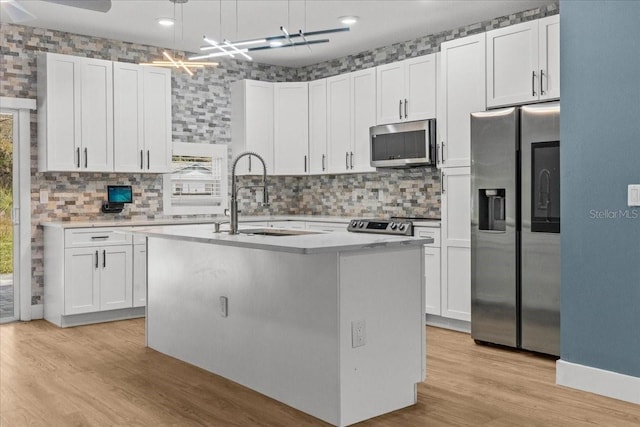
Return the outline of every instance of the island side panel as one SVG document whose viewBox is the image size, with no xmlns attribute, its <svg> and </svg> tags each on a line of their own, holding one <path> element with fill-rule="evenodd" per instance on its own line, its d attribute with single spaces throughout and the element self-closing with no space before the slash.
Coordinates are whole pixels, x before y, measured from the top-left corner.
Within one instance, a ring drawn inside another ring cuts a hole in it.
<svg viewBox="0 0 640 427">
<path fill-rule="evenodd" d="M 425 359 L 424 295 L 423 246 L 408 247 L 381 251 L 343 252 L 339 257 L 341 360 L 341 425 L 348 425 L 414 404 L 416 400 L 416 384 L 424 380 L 423 371 Z M 353 348 L 352 321 L 365 323 L 365 343 L 361 346 Z"/>
<path fill-rule="evenodd" d="M 337 424 L 339 407 L 339 364 L 337 253 L 306 255 L 149 237 L 148 242 L 148 281 L 147 342 L 149 347 L 227 378 L 333 424 Z M 220 296 L 228 298 L 228 318 L 221 315 Z"/>
</svg>

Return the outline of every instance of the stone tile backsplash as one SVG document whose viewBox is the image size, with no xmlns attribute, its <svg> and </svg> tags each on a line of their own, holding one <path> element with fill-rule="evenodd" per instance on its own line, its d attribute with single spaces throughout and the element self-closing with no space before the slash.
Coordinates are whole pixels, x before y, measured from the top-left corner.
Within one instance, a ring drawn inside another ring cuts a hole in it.
<svg viewBox="0 0 640 427">
<path fill-rule="evenodd" d="M 229 83 L 248 78 L 267 81 L 306 81 L 436 52 L 443 41 L 558 13 L 558 6 L 556 2 L 543 7 L 363 52 L 350 56 L 298 69 L 234 60 L 220 60 L 218 67 L 199 71 L 192 77 L 180 71 L 172 72 L 172 88 L 173 140 L 184 142 L 230 143 L 230 100 Z M 253 195 L 242 196 L 242 214 L 309 214 L 363 217 L 412 216 L 435 218 L 440 216 L 440 177 L 434 167 L 406 170 L 391 170 L 362 174 L 291 177 L 270 177 L 270 206 L 266 208 L 259 205 Z M 32 115 L 31 133 L 32 271 L 32 304 L 43 303 L 43 234 L 39 224 L 46 221 L 97 220 L 106 218 L 99 210 L 108 184 L 131 184 L 134 188 L 134 202 L 120 217 L 133 219 L 162 217 L 162 176 L 150 174 L 68 173 L 37 173 L 36 113 Z M 1 23 L 0 28 L 0 97 L 36 98 L 36 54 L 42 51 L 137 63 L 162 57 L 162 48 L 11 24 Z M 41 205 L 39 196 L 42 189 L 50 194 L 48 203 Z M 241 185 L 259 181 L 259 177 L 240 177 Z"/>
</svg>

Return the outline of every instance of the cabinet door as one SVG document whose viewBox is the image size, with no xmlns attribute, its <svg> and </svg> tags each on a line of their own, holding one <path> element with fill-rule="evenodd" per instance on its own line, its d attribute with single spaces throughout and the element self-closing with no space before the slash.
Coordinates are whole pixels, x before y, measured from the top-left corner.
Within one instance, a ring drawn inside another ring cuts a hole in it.
<svg viewBox="0 0 640 427">
<path fill-rule="evenodd" d="M 133 262 L 131 245 L 124 245 L 120 246 L 105 246 L 100 249 L 100 310 L 106 310 L 132 307 Z"/>
<path fill-rule="evenodd" d="M 374 68 L 370 68 L 361 71 L 350 73 L 350 78 L 352 109 L 352 145 L 349 155 L 349 163 L 351 172 L 366 172 L 375 171 L 375 168 L 370 166 L 370 127 L 375 125 L 376 119 L 376 72 Z"/>
<path fill-rule="evenodd" d="M 99 249 L 94 247 L 86 248 L 73 248 L 65 250 L 65 261 L 64 304 L 64 314 L 67 315 L 99 311 L 100 309 L 100 278 Z"/>
<path fill-rule="evenodd" d="M 471 264 L 470 251 L 470 168 L 447 168 L 442 171 L 441 224 L 442 239 L 441 244 L 441 272 L 442 276 L 441 297 L 441 316 L 461 320 L 470 321 Z"/>
<path fill-rule="evenodd" d="M 439 162 L 442 167 L 451 167 L 470 166 L 470 113 L 484 110 L 486 109 L 485 33 L 442 43 L 440 59 L 441 71 L 440 75 L 441 83 L 441 93 L 438 104 L 439 115 L 437 120 L 438 126 L 441 152 Z"/>
<path fill-rule="evenodd" d="M 274 173 L 281 175 L 298 175 L 307 174 L 309 169 L 308 120 L 308 83 L 274 83 Z"/>
<path fill-rule="evenodd" d="M 81 131 L 82 136 L 81 159 L 81 169 L 85 171 L 106 172 L 113 171 L 113 66 L 111 61 L 82 58 L 81 63 Z"/>
<path fill-rule="evenodd" d="M 426 314 L 441 315 L 441 273 L 440 275 L 441 263 L 440 248 L 436 248 L 425 246 L 424 250 L 425 256 L 424 262 L 425 280 L 425 288 Z"/>
<path fill-rule="evenodd" d="M 39 62 L 44 60 L 47 64 L 42 66 L 44 73 L 39 73 L 38 90 L 39 97 L 46 92 L 45 99 L 41 103 L 45 105 L 45 114 L 39 111 L 39 131 L 46 134 L 46 148 L 40 152 L 46 152 L 46 156 L 39 158 L 39 167 L 41 171 L 77 171 L 80 167 L 81 127 L 81 101 L 80 58 L 67 55 L 61 55 L 47 53 L 39 57 Z"/>
<path fill-rule="evenodd" d="M 119 172 L 142 172 L 145 166 L 144 149 L 143 82 L 143 65 L 115 62 L 113 66 L 114 118 L 114 171 Z"/>
<path fill-rule="evenodd" d="M 436 117 L 436 54 L 432 54 L 406 60 L 404 61 L 405 85 L 405 94 L 403 99 L 402 112 L 403 120 L 411 121 L 427 119 Z"/>
<path fill-rule="evenodd" d="M 350 96 L 350 79 L 349 75 L 340 75 L 327 79 L 327 101 L 328 123 L 327 127 L 328 143 L 328 172 L 335 173 L 348 172 L 350 167 L 349 158 L 349 153 L 351 146 L 351 119 Z"/>
<path fill-rule="evenodd" d="M 539 57 L 540 100 L 555 99 L 560 98 L 560 29 L 559 31 L 560 22 L 559 15 L 550 16 L 539 20 Z"/>
<path fill-rule="evenodd" d="M 377 78 L 376 79 L 377 90 L 376 94 L 377 100 L 376 114 L 377 124 L 381 124 L 396 123 L 403 120 L 404 114 L 403 108 L 405 92 L 405 76 L 404 65 L 401 61 L 376 67 Z"/>
<path fill-rule="evenodd" d="M 147 67 L 143 68 L 143 83 L 144 129 L 144 146 L 143 161 L 145 165 L 145 171 L 157 173 L 170 172 L 171 166 L 172 121 L 171 116 L 171 70 L 162 68 Z"/>
<path fill-rule="evenodd" d="M 265 161 L 268 173 L 273 173 L 274 169 L 274 133 L 273 122 L 274 106 L 273 83 L 253 81 L 246 81 L 245 104 L 245 151 L 252 151 L 261 155 Z M 262 174 L 263 170 L 260 163 L 256 158 L 246 157 L 242 159 L 242 169 L 245 174 L 258 175 Z M 233 153 L 234 158 L 241 153 Z"/>
<path fill-rule="evenodd" d="M 539 84 L 538 77 L 539 70 L 538 63 L 538 21 L 531 21 L 520 24 L 487 32 L 487 107 L 538 101 Z"/>
<path fill-rule="evenodd" d="M 321 174 L 326 172 L 327 164 L 327 104 L 326 79 L 309 82 L 309 170 L 310 174 Z"/>
<path fill-rule="evenodd" d="M 133 307 L 140 307 L 146 305 L 146 286 L 147 282 L 146 257 L 146 244 L 137 244 L 133 246 Z"/>
</svg>

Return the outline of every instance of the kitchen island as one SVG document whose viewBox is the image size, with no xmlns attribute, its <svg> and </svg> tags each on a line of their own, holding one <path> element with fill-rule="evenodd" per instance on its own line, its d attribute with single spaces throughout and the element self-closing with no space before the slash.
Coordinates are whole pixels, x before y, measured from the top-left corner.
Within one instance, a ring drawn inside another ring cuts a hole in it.
<svg viewBox="0 0 640 427">
<path fill-rule="evenodd" d="M 344 426 L 414 404 L 416 400 L 416 385 L 425 379 L 425 354 L 423 245 L 432 239 L 342 232 L 301 234 L 279 236 L 265 235 L 214 233 L 212 225 L 181 225 L 132 229 L 146 236 L 148 255 L 147 346 L 234 381 L 334 425 Z"/>
</svg>

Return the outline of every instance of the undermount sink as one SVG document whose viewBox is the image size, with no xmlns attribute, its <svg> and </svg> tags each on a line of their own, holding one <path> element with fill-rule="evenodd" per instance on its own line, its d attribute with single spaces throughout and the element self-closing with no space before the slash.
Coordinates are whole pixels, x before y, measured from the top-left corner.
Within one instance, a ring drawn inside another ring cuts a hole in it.
<svg viewBox="0 0 640 427">
<path fill-rule="evenodd" d="M 290 236 L 300 235 L 319 234 L 322 232 L 293 229 L 267 228 L 256 228 L 254 229 L 241 229 L 237 231 L 241 234 L 257 235 L 274 236 Z"/>
</svg>

